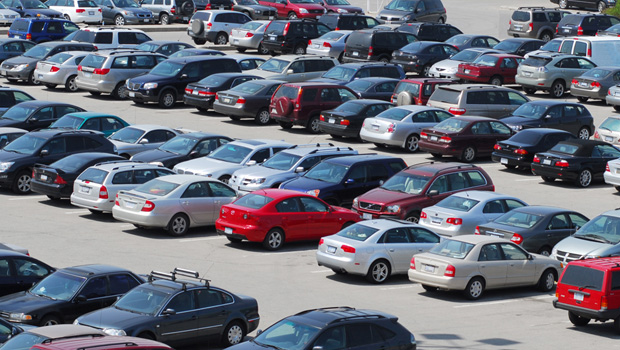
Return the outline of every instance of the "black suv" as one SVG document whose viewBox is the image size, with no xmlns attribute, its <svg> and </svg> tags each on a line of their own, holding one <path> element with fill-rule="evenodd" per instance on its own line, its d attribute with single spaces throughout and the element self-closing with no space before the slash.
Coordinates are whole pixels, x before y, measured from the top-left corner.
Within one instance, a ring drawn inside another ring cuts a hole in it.
<svg viewBox="0 0 620 350">
<path fill-rule="evenodd" d="M 188 344 L 202 342 L 210 338 L 221 341 L 223 348 L 240 343 L 246 335 L 256 329 L 260 320 L 257 301 L 253 298 L 234 294 L 225 290 L 211 286 L 208 280 L 199 277 L 198 272 L 176 268 L 171 273 L 153 272 L 149 275 L 148 282 L 132 290 L 122 297 L 112 306 L 83 315 L 77 319 L 76 324 L 113 331 L 115 335 L 126 335 L 152 339 L 172 345 Z"/>
<path fill-rule="evenodd" d="M 540 39 L 547 42 L 553 38 L 557 25 L 564 16 L 570 14 L 570 12 L 561 10 L 541 7 L 520 7 L 512 13 L 507 34 L 514 37 L 522 37 Z"/>
<path fill-rule="evenodd" d="M 580 35 L 594 36 L 600 30 L 605 30 L 613 25 L 620 24 L 620 19 L 614 16 L 599 14 L 572 14 L 564 16 L 558 24 L 556 30 L 556 36 L 582 36 Z"/>
<path fill-rule="evenodd" d="M 265 31 L 263 38 L 263 47 L 268 50 L 270 54 L 280 53 L 284 54 L 288 53 L 292 53 L 300 55 L 305 54 L 309 40 L 317 38 L 331 31 L 329 27 L 317 21 L 302 19 L 300 20 L 276 20 L 271 22 Z"/>
<path fill-rule="evenodd" d="M 396 28 L 397 31 L 400 31 L 415 34 L 420 41 L 437 41 L 442 42 L 458 34 L 464 34 L 459 29 L 449 24 L 422 22 L 418 22 L 414 23 L 406 23 Z"/>
<path fill-rule="evenodd" d="M 319 17 L 318 21 L 326 25 L 332 30 L 357 30 L 361 29 L 372 28 L 380 24 L 376 19 L 370 16 L 356 13 L 335 13 L 331 12 Z"/>
<path fill-rule="evenodd" d="M 416 350 L 416 341 L 414 335 L 399 323 L 397 317 L 380 311 L 357 309 L 349 307 L 330 307 L 303 311 L 283 319 L 271 326 L 251 340 L 229 348 L 229 350 L 256 350 L 268 348 L 281 349 L 290 348 L 290 344 L 304 344 L 295 348 L 300 350 L 323 349 L 346 349 L 355 350 L 370 349 L 399 350 Z"/>
<path fill-rule="evenodd" d="M 127 80 L 128 97 L 136 103 L 157 102 L 161 108 L 172 108 L 177 101 L 182 101 L 187 84 L 196 82 L 214 73 L 229 72 L 242 72 L 241 68 L 235 59 L 222 56 L 206 56 L 192 56 L 169 59 L 162 62 L 156 66 L 147 74 L 135 77 Z"/>
<path fill-rule="evenodd" d="M 349 37 L 345 45 L 345 51 L 343 59 L 344 62 L 357 62 L 376 61 L 389 62 L 394 51 L 399 49 L 410 43 L 420 41 L 414 34 L 397 31 L 374 29 L 366 29 L 353 32 Z"/>
<path fill-rule="evenodd" d="M 34 165 L 38 163 L 48 165 L 68 155 L 83 152 L 94 152 L 115 153 L 115 146 L 99 132 L 83 130 L 73 130 L 69 131 L 59 130 L 42 130 L 28 133 L 12 142 L 0 151 L 0 187 L 11 188 L 16 194 L 25 194 L 31 191 L 31 178 Z"/>
</svg>

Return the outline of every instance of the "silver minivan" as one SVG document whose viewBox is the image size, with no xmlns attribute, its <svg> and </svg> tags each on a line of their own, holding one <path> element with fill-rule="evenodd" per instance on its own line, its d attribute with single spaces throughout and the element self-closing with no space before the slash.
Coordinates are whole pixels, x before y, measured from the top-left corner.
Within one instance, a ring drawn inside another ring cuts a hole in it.
<svg viewBox="0 0 620 350">
<path fill-rule="evenodd" d="M 228 43 L 230 34 L 232 29 L 241 27 L 245 23 L 252 21 L 250 17 L 245 14 L 240 12 L 221 10 L 205 10 L 196 12 L 191 19 L 188 26 L 187 33 L 193 40 L 196 45 L 204 45 L 207 41 L 212 42 L 218 45 L 224 45 Z"/>
<path fill-rule="evenodd" d="M 306 55 L 281 55 L 268 60 L 256 69 L 248 70 L 245 73 L 262 77 L 266 79 L 276 80 L 280 80 L 288 82 L 303 82 L 315 78 L 319 78 L 324 73 L 335 66 L 339 64 L 338 59 L 328 56 Z"/>
</svg>

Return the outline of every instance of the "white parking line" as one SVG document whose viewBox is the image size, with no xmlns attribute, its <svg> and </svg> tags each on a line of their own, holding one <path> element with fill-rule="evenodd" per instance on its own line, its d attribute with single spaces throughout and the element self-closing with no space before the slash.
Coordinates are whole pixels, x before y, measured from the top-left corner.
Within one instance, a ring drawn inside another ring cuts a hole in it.
<svg viewBox="0 0 620 350">
<path fill-rule="evenodd" d="M 46 196 L 28 196 L 26 197 L 15 198 L 11 198 L 8 200 L 12 201 L 21 200 L 38 199 L 46 198 Z"/>
<path fill-rule="evenodd" d="M 77 211 L 70 211 L 64 213 L 66 214 L 81 214 L 88 213 L 88 211 L 86 210 L 81 210 Z"/>
<path fill-rule="evenodd" d="M 495 301 L 485 302 L 478 302 L 470 304 L 460 305 L 454 306 L 454 308 L 466 308 L 471 307 L 484 306 L 502 304 L 516 302 L 518 301 L 537 300 L 555 298 L 555 296 L 551 295 L 541 295 L 543 296 L 532 297 L 520 298 L 508 300 Z"/>
<path fill-rule="evenodd" d="M 535 181 L 542 181 L 542 179 L 538 178 L 526 178 L 528 179 L 524 179 L 512 180 L 516 182 Z"/>
<path fill-rule="evenodd" d="M 310 273 L 325 273 L 332 272 L 332 270 L 330 269 L 324 269 L 320 270 L 310 271 Z"/>
<path fill-rule="evenodd" d="M 213 240 L 217 240 L 225 238 L 225 236 L 217 236 L 213 237 L 196 238 L 186 239 L 182 239 L 178 241 L 181 243 L 191 242 L 202 241 Z"/>
<path fill-rule="evenodd" d="M 412 286 L 406 286 L 394 287 L 390 287 L 380 288 L 380 290 L 392 290 L 405 289 L 409 289 L 414 287 L 414 285 L 410 285 Z"/>
</svg>

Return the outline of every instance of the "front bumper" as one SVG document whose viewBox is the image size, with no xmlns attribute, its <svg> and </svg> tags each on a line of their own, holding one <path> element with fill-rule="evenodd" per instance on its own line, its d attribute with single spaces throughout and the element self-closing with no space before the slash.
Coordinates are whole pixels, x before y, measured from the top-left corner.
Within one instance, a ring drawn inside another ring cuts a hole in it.
<svg viewBox="0 0 620 350">
<path fill-rule="evenodd" d="M 449 70 L 442 68 L 437 69 L 433 66 L 432 66 L 429 71 L 429 76 L 435 78 L 457 79 L 456 74 L 456 70 Z"/>
<path fill-rule="evenodd" d="M 98 24 L 102 22 L 102 13 L 98 11 L 100 10 L 98 8 L 94 8 L 93 15 L 89 15 L 90 10 L 87 10 L 85 15 L 79 14 L 72 14 L 71 16 L 71 20 L 75 23 L 79 23 Z"/>
<path fill-rule="evenodd" d="M 28 67 L 22 70 L 17 71 L 15 70 L 8 70 L 0 67 L 0 75 L 1 75 L 7 78 L 10 78 L 22 80 L 28 80 L 31 73 L 34 69 L 34 67 L 32 68 Z"/>
<path fill-rule="evenodd" d="M 136 91 L 130 90 L 128 92 L 128 98 L 132 100 L 132 101 L 141 102 L 158 102 L 159 100 L 159 94 L 155 93 L 155 90 L 145 90 L 141 89 Z"/>
<path fill-rule="evenodd" d="M 127 24 L 131 24 L 150 23 L 154 23 L 154 21 L 152 17 L 142 17 L 130 16 L 124 15 L 126 25 Z"/>
<path fill-rule="evenodd" d="M 0 173 L 0 187 L 10 188 L 13 184 L 16 173 L 11 171 L 12 172 L 6 172 Z"/>
</svg>

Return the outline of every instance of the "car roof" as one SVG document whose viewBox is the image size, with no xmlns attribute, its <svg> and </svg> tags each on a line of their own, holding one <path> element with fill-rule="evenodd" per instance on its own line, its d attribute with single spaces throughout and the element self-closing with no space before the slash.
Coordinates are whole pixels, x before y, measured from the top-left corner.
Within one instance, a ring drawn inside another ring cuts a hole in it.
<svg viewBox="0 0 620 350">
<path fill-rule="evenodd" d="M 553 133 L 562 134 L 568 134 L 573 135 L 573 134 L 567 131 L 562 130 L 558 129 L 546 128 L 528 128 L 520 131 L 518 132 L 521 133 L 526 132 L 528 133 L 545 135 L 548 134 L 555 134 Z"/>
<path fill-rule="evenodd" d="M 37 46 L 41 45 L 42 46 L 49 46 L 54 47 L 64 45 L 74 45 L 88 47 L 88 46 L 92 47 L 93 45 L 94 44 L 83 42 L 79 42 L 59 41 L 48 41 L 50 42 L 46 42 L 37 44 Z"/>
<path fill-rule="evenodd" d="M 104 337 L 86 338 L 72 338 L 59 340 L 49 343 L 47 342 L 42 344 L 46 349 L 63 350 L 72 350 L 76 349 L 80 350 L 91 349 L 108 349 L 117 348 L 121 349 L 126 348 L 134 349 L 136 347 L 147 347 L 150 349 L 172 349 L 167 345 L 154 340 L 143 338 L 127 336 L 102 336 Z"/>
<path fill-rule="evenodd" d="M 620 256 L 613 257 L 605 257 L 593 259 L 589 259 L 575 260 L 568 263 L 567 268 L 570 266 L 576 266 L 574 265 L 584 266 L 601 270 L 610 270 L 616 268 L 620 268 Z M 557 282 L 562 284 L 562 281 Z"/>
<path fill-rule="evenodd" d="M 261 146 L 287 146 L 287 148 L 293 145 L 284 141 L 283 141 L 268 139 L 247 139 L 243 140 L 236 140 L 229 143 L 230 144 L 240 144 L 254 148 Z"/>
<path fill-rule="evenodd" d="M 91 118 L 102 117 L 111 117 L 118 118 L 120 117 L 110 114 L 109 114 L 98 112 L 75 112 L 66 114 L 67 115 L 78 117 L 81 117 L 85 119 Z"/>
<path fill-rule="evenodd" d="M 571 210 L 563 208 L 550 206 L 536 205 L 531 205 L 533 206 L 527 206 L 519 207 L 512 210 L 522 212 L 533 214 L 547 215 L 562 212 L 571 211 Z"/>
<path fill-rule="evenodd" d="M 40 327 L 28 330 L 27 333 L 30 333 L 53 339 L 58 338 L 79 336 L 96 335 L 104 335 L 103 331 L 90 327 L 86 326 L 67 324 L 58 324 L 60 325 L 46 326 Z"/>
<path fill-rule="evenodd" d="M 549 106 L 553 106 L 563 104 L 577 105 L 581 106 L 583 105 L 573 102 L 558 100 L 544 99 L 542 100 L 538 100 L 526 102 L 529 104 L 532 104 Z"/>
<path fill-rule="evenodd" d="M 205 61 L 221 59 L 226 59 L 233 60 L 233 58 L 230 58 L 226 56 L 212 55 L 197 55 L 193 56 L 190 56 L 171 58 L 167 60 L 168 62 L 177 63 L 184 63 L 182 64 L 200 61 Z"/>
<path fill-rule="evenodd" d="M 174 44 L 179 43 L 179 41 L 171 40 L 152 40 L 141 43 L 140 45 L 143 44 L 155 44 L 159 45 L 168 44 Z M 183 42 L 182 44 L 184 44 Z"/>
<path fill-rule="evenodd" d="M 369 226 L 383 230 L 399 227 L 407 226 L 414 227 L 422 227 L 421 225 L 415 224 L 409 221 L 396 219 L 397 218 L 387 218 L 383 219 L 375 219 L 365 220 L 357 223 L 364 225 Z"/>
<path fill-rule="evenodd" d="M 396 109 L 403 110 L 414 112 L 424 111 L 435 110 L 443 110 L 439 108 L 422 105 L 403 105 L 401 106 L 397 106 L 392 109 Z"/>
<path fill-rule="evenodd" d="M 189 182 L 196 181 L 218 182 L 218 180 L 208 178 L 208 177 L 197 175 L 175 174 L 171 175 L 168 175 L 164 177 L 160 177 L 161 180 L 164 181 L 181 185 Z"/>
<path fill-rule="evenodd" d="M 104 162 L 100 164 L 93 166 L 98 169 L 110 172 L 111 171 L 119 170 L 136 169 L 156 169 L 154 168 L 165 169 L 161 166 L 155 165 L 147 163 L 139 162 L 134 162 L 126 160 L 126 161 L 119 160 L 119 161 Z"/>
<path fill-rule="evenodd" d="M 499 121 L 498 119 L 494 118 L 480 116 L 466 115 L 461 115 L 459 116 L 452 117 L 458 119 L 456 120 L 471 121 L 469 122 L 478 121 Z"/>
<path fill-rule="evenodd" d="M 27 134 L 32 135 L 38 137 L 49 138 L 59 134 L 65 134 L 84 135 L 88 134 L 95 135 L 104 135 L 100 131 L 88 130 L 84 130 L 62 129 L 42 129 L 40 130 L 32 131 Z"/>
<path fill-rule="evenodd" d="M 26 101 L 19 103 L 19 106 L 26 107 L 30 106 L 34 107 L 47 106 L 70 105 L 69 103 L 55 101 L 35 100 L 28 100 L 30 101 Z"/>
<path fill-rule="evenodd" d="M 418 78 L 410 78 L 402 79 L 401 82 L 410 83 L 415 83 L 419 84 L 424 83 L 434 83 L 432 82 L 441 83 L 454 82 L 456 81 L 452 79 L 442 78 L 427 78 L 422 77 Z"/>
<path fill-rule="evenodd" d="M 196 139 L 210 138 L 213 137 L 226 137 L 226 136 L 219 134 L 200 132 L 189 132 L 191 133 L 182 134 L 178 135 L 178 136 Z"/>
<path fill-rule="evenodd" d="M 342 322 L 348 319 L 355 320 L 370 318 L 376 319 L 379 318 L 383 318 L 396 321 L 398 319 L 396 316 L 379 311 L 364 309 L 358 309 L 342 306 L 344 307 L 332 307 L 307 310 L 303 311 L 288 317 L 291 319 L 296 319 L 302 322 L 316 325 L 322 328 L 336 321 Z"/>
<path fill-rule="evenodd" d="M 374 99 L 353 99 L 355 100 L 351 100 L 344 102 L 346 103 L 350 103 L 367 105 L 378 104 L 389 104 L 391 105 L 393 103 L 384 100 Z"/>
<path fill-rule="evenodd" d="M 83 152 L 79 153 L 71 154 L 62 159 L 61 157 L 61 161 L 63 159 L 71 159 L 69 160 L 78 159 L 93 160 L 106 157 L 118 157 L 119 160 L 124 159 L 126 159 L 118 155 L 110 153 L 100 152 Z"/>
<path fill-rule="evenodd" d="M 343 151 L 354 152 L 353 148 L 344 146 L 335 146 L 332 144 L 324 144 L 316 143 L 318 144 L 296 145 L 286 150 L 280 151 L 284 153 L 298 155 L 303 156 L 320 152 L 325 153 L 330 153 L 328 152 L 337 153 Z"/>
<path fill-rule="evenodd" d="M 531 41 L 537 42 L 541 42 L 543 41 L 539 39 L 529 38 L 508 38 L 503 40 L 502 41 L 502 42 L 506 41 L 507 42 L 522 42 L 520 43 L 527 42 L 533 42 Z"/>
<path fill-rule="evenodd" d="M 322 162 L 326 162 L 344 165 L 352 165 L 356 163 L 365 161 L 382 160 L 401 160 L 403 159 L 393 156 L 382 155 L 376 154 L 367 154 L 365 155 L 357 155 L 329 158 Z"/>
<path fill-rule="evenodd" d="M 416 172 L 425 172 L 433 175 L 438 173 L 444 171 L 451 169 L 459 170 L 463 169 L 464 170 L 481 170 L 481 168 L 473 164 L 470 164 L 458 162 L 436 162 L 433 161 L 429 162 L 425 162 L 412 165 L 402 170 L 409 173 Z"/>
<path fill-rule="evenodd" d="M 523 59 L 523 57 L 522 56 L 506 53 L 491 53 L 485 56 L 489 56 L 503 58 L 516 58 Z"/>
<path fill-rule="evenodd" d="M 8 256 L 15 257 L 13 256 L 21 257 L 28 256 L 24 254 L 17 251 L 5 249 L 0 249 L 0 256 L 3 257 L 10 257 Z"/>
<path fill-rule="evenodd" d="M 110 265 L 96 264 L 88 264 L 86 265 L 82 265 L 70 267 L 63 268 L 57 271 L 65 272 L 84 277 L 95 275 L 107 274 L 121 272 L 130 272 L 126 269 Z"/>
<path fill-rule="evenodd" d="M 598 145 L 611 145 L 608 143 L 603 141 L 593 140 L 587 140 L 576 138 L 575 139 L 571 139 L 559 142 L 558 145 L 561 144 L 575 145 L 579 147 L 578 148 L 575 153 L 571 154 L 574 156 L 590 156 L 593 148 Z"/>
<path fill-rule="evenodd" d="M 501 86 L 497 86 L 488 84 L 450 84 L 446 85 L 443 85 L 436 88 L 444 89 L 448 89 L 452 90 L 459 91 L 478 89 L 498 89 L 499 91 L 504 90 L 516 91 L 516 90 L 509 88 Z"/>
<path fill-rule="evenodd" d="M 365 67 L 386 66 L 396 66 L 395 64 L 382 62 L 356 62 L 352 63 L 346 63 L 340 64 L 337 66 L 346 67 L 351 67 L 360 68 Z"/>
<path fill-rule="evenodd" d="M 153 130 L 162 129 L 174 131 L 174 129 L 165 126 L 153 124 L 133 124 L 128 126 L 124 128 L 132 128 L 139 129 L 144 131 L 148 131 Z M 118 129 L 121 130 L 123 129 Z"/>
</svg>

